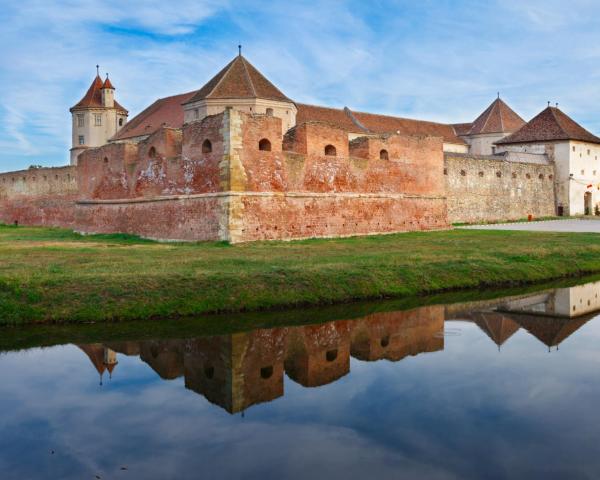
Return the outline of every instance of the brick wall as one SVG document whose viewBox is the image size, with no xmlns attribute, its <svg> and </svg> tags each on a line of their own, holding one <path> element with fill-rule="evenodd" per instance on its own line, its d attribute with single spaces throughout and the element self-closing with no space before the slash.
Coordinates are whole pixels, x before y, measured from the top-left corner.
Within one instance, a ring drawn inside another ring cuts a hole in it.
<svg viewBox="0 0 600 480">
<path fill-rule="evenodd" d="M 448 153 L 445 158 L 445 175 L 447 190 L 448 220 L 452 223 L 467 223 L 487 221 L 515 220 L 525 218 L 530 214 L 536 217 L 550 216 L 555 214 L 554 169 L 551 165 L 512 162 L 480 157 L 456 156 Z"/>
<path fill-rule="evenodd" d="M 42 168 L 37 168 L 0 174 L 0 222 L 10 224 L 17 222 L 23 225 L 37 225 L 61 227 L 74 227 L 74 200 L 77 195 L 77 188 L 76 167 L 70 167 Z"/>
</svg>

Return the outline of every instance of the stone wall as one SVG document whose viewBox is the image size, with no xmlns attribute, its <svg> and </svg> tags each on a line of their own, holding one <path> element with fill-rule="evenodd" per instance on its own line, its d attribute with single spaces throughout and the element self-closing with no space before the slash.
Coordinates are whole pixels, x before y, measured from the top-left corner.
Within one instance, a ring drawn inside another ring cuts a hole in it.
<svg viewBox="0 0 600 480">
<path fill-rule="evenodd" d="M 0 174 L 0 223 L 12 224 L 33 225 L 74 228 L 74 214 L 75 206 L 74 201 L 77 196 L 77 190 L 76 167 L 67 167 L 45 168 L 37 168 Z"/>
<path fill-rule="evenodd" d="M 553 165 L 545 165 L 507 161 L 486 157 L 480 157 L 446 154 L 444 171 L 447 189 L 448 220 L 452 223 L 472 223 L 522 219 L 530 215 L 541 217 L 555 215 L 554 170 Z"/>
</svg>

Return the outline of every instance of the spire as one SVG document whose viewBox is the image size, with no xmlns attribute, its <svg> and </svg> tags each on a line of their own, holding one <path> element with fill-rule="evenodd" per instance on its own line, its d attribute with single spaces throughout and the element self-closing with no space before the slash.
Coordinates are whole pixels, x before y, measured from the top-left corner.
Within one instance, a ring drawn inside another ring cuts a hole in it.
<svg viewBox="0 0 600 480">
<path fill-rule="evenodd" d="M 115 89 L 111 82 L 110 82 L 108 73 L 106 73 L 106 78 L 103 84 L 102 89 Z"/>
<path fill-rule="evenodd" d="M 97 63 L 96 67 L 97 71 L 97 77 L 99 77 L 99 66 Z"/>
<path fill-rule="evenodd" d="M 238 56 L 241 56 L 242 54 L 242 46 L 240 43 L 238 46 Z"/>
</svg>

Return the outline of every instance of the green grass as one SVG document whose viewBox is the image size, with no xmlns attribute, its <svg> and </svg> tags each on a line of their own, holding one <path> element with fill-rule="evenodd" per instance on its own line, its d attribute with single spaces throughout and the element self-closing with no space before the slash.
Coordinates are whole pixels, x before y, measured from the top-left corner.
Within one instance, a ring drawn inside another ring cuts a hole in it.
<svg viewBox="0 0 600 480">
<path fill-rule="evenodd" d="M 600 271 L 600 235 L 528 232 L 455 230 L 329 240 L 322 239 L 291 242 L 261 242 L 234 246 L 224 243 L 162 244 L 127 235 L 105 235 L 83 236 L 61 229 L 0 226 L 0 324 L 11 325 L 45 322 L 95 322 L 195 315 L 212 312 L 229 312 L 328 304 L 353 300 L 411 296 L 457 289 L 516 285 Z"/>
</svg>

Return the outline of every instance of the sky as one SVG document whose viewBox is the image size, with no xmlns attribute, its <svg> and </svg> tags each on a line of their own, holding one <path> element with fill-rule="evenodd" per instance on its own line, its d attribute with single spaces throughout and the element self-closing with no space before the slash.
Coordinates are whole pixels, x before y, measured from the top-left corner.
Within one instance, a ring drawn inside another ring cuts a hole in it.
<svg viewBox="0 0 600 480">
<path fill-rule="evenodd" d="M 19 0 L 0 0 L 3 48 L 0 52 L 0 172 L 21 169 L 34 165 L 55 166 L 67 164 L 71 138 L 69 109 L 84 95 L 95 74 L 95 65 L 99 63 L 102 76 L 107 72 L 116 88 L 116 99 L 130 111 L 130 119 L 155 99 L 198 89 L 236 55 L 238 42 L 242 44 L 245 57 L 290 98 L 301 102 L 452 123 L 473 121 L 498 94 L 528 121 L 551 101 L 592 132 L 600 135 L 600 28 L 600 3 L 596 0 L 368 0 L 332 1 L 182 0 L 175 2 L 144 0 Z"/>
</svg>

